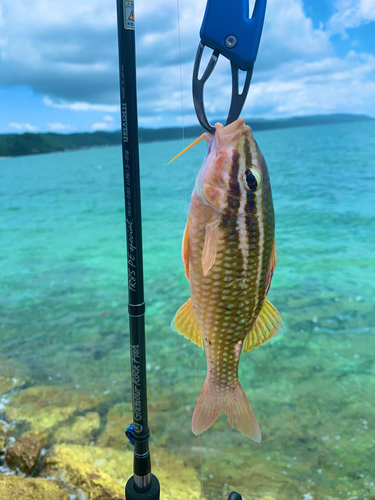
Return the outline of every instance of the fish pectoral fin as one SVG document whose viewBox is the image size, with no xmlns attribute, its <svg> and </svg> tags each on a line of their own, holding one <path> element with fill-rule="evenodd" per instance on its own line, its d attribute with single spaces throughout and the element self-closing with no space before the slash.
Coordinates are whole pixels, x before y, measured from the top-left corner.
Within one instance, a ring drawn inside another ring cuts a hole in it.
<svg viewBox="0 0 375 500">
<path fill-rule="evenodd" d="M 267 295 L 269 289 L 271 284 L 272 277 L 276 267 L 277 259 L 277 254 L 275 238 L 274 237 L 270 256 L 269 265 L 266 276 L 265 281 L 266 287 L 265 291 L 265 295 Z"/>
<path fill-rule="evenodd" d="M 185 271 L 185 274 L 188 281 L 189 281 L 189 220 L 187 220 L 184 232 L 182 243 L 182 258 Z"/>
<path fill-rule="evenodd" d="M 179 334 L 183 335 L 203 349 L 202 338 L 201 331 L 196 319 L 190 297 L 179 309 L 176 314 L 172 322 L 171 326 L 172 330 L 177 331 Z"/>
<path fill-rule="evenodd" d="M 266 297 L 262 307 L 262 308 L 253 326 L 245 338 L 243 346 L 243 353 L 244 353 L 258 347 L 266 342 L 273 337 L 284 332 L 285 328 L 278 311 Z"/>
<path fill-rule="evenodd" d="M 219 231 L 219 227 L 220 221 L 216 221 L 206 225 L 205 230 L 205 241 L 202 256 L 202 261 L 203 275 L 206 276 L 214 264 L 215 262 L 218 247 Z"/>
</svg>

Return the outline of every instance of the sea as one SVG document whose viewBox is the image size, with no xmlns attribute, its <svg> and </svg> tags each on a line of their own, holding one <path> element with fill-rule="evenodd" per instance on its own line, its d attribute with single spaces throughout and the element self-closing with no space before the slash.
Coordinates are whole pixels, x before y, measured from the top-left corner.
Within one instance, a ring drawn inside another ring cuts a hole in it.
<svg viewBox="0 0 375 500">
<path fill-rule="evenodd" d="M 168 166 L 168 161 L 190 143 L 185 140 L 140 144 L 146 318 L 148 396 L 150 408 L 151 452 L 162 448 L 170 457 L 183 457 L 184 466 L 196 471 L 202 496 L 208 499 L 225 499 L 232 490 L 240 491 L 244 499 L 262 498 L 278 500 L 375 499 L 375 121 L 255 132 L 255 137 L 269 167 L 276 218 L 277 266 L 268 296 L 285 322 L 286 333 L 241 357 L 239 378 L 259 423 L 263 438 L 260 444 L 251 441 L 231 427 L 223 413 L 213 427 L 198 437 L 191 433 L 192 413 L 205 378 L 206 367 L 204 351 L 170 329 L 175 312 L 190 296 L 181 259 L 181 243 L 196 175 L 205 156 L 205 143 L 198 145 Z M 68 394 L 82 391 L 103 396 L 98 408 L 104 427 L 107 413 L 116 405 L 131 402 L 124 201 L 121 146 L 0 159 L 1 246 L 0 321 L 0 371 L 37 388 L 60 387 Z M 130 451 L 131 445 L 124 439 L 120 446 Z M 123 421 L 124 431 L 131 422 Z"/>
</svg>

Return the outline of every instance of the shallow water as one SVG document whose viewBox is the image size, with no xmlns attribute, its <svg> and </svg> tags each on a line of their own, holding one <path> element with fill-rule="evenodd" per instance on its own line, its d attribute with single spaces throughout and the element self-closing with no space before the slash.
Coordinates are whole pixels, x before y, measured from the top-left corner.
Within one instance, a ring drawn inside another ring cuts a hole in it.
<svg viewBox="0 0 375 500">
<path fill-rule="evenodd" d="M 287 330 L 284 335 L 241 358 L 240 379 L 264 434 L 261 445 L 249 441 L 230 427 L 224 416 L 199 439 L 190 432 L 191 416 L 205 376 L 204 352 L 170 330 L 170 322 L 176 310 L 189 296 L 180 255 L 181 241 L 195 177 L 206 151 L 202 143 L 169 166 L 165 165 L 182 147 L 181 140 L 141 145 L 141 169 L 149 396 L 152 445 L 183 456 L 186 464 L 202 474 L 204 496 L 222 499 L 233 488 L 250 498 L 300 499 L 375 498 L 374 453 L 375 433 L 375 371 L 373 361 L 375 342 L 375 127 L 372 122 L 259 132 L 255 136 L 269 166 L 275 207 L 278 264 L 268 297 L 280 312 Z M 1 238 L 1 359 L 5 370 L 39 385 L 61 386 L 71 392 L 83 390 L 104 395 L 101 414 L 121 402 L 130 400 L 124 206 L 120 147 L 87 150 L 0 160 Z"/>
</svg>

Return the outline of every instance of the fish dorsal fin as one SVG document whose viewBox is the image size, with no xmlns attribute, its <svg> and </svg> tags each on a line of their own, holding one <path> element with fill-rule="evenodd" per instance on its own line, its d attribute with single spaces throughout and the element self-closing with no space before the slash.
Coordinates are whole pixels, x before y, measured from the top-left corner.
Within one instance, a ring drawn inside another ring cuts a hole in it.
<svg viewBox="0 0 375 500">
<path fill-rule="evenodd" d="M 253 326 L 245 338 L 243 346 L 243 353 L 244 353 L 258 347 L 266 342 L 273 337 L 284 332 L 285 328 L 282 321 L 279 312 L 266 297 L 262 307 L 262 308 Z"/>
<path fill-rule="evenodd" d="M 176 331 L 180 334 L 183 335 L 203 349 L 201 332 L 195 316 L 190 297 L 179 309 L 176 314 L 171 324 L 172 330 Z"/>
<path fill-rule="evenodd" d="M 206 276 L 214 264 L 216 257 L 218 245 L 219 233 L 219 227 L 220 221 L 216 221 L 206 225 L 205 230 L 205 241 L 202 256 L 202 261 L 203 275 Z"/>
<path fill-rule="evenodd" d="M 265 291 L 265 295 L 267 295 L 271 284 L 272 277 L 276 267 L 277 259 L 277 255 L 275 238 L 274 236 L 271 252 L 269 263 L 269 265 L 265 279 L 265 284 L 266 286 Z"/>
<path fill-rule="evenodd" d="M 182 243 L 182 258 L 185 271 L 185 274 L 188 281 L 189 281 L 189 220 L 187 220 L 184 232 Z"/>
</svg>

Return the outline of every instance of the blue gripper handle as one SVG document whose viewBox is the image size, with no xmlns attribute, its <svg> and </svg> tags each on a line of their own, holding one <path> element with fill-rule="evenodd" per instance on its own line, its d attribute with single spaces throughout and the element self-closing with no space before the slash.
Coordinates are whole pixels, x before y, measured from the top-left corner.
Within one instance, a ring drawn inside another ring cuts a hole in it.
<svg viewBox="0 0 375 500">
<path fill-rule="evenodd" d="M 200 32 L 200 36 L 203 43 L 213 49 L 217 49 L 222 54 L 232 61 L 242 70 L 248 70 L 254 63 L 256 59 L 260 42 L 264 20 L 267 0 L 256 0 L 253 12 L 252 18 L 249 20 L 249 0 L 208 0 L 205 13 Z M 237 42 L 233 48 L 228 48 L 225 43 L 227 37 L 233 35 Z"/>
</svg>

